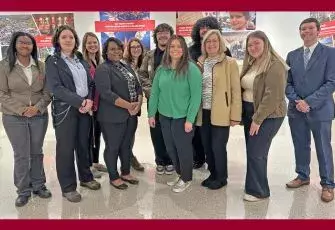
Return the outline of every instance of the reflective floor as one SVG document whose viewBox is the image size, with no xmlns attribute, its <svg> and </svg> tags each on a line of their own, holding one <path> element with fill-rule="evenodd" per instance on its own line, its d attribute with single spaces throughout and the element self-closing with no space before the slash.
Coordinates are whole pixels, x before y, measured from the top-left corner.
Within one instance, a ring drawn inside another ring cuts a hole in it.
<svg viewBox="0 0 335 230">
<path fill-rule="evenodd" d="M 108 174 L 97 180 L 102 183 L 102 189 L 98 191 L 91 191 L 84 188 L 77 188 L 84 198 L 80 204 L 74 204 L 67 201 L 62 197 L 57 179 L 55 165 L 55 144 L 54 131 L 50 122 L 44 145 L 45 159 L 45 168 L 47 179 L 47 185 L 54 195 L 51 199 L 45 200 L 34 196 L 25 207 L 19 208 L 15 207 L 16 190 L 13 184 L 13 152 L 1 123 L 0 135 L 0 218 L 12 219 L 21 218 L 72 218 L 76 219 L 80 218 L 157 219 L 168 218 L 217 219 L 232 218 L 236 219 L 251 218 L 277 218 L 281 219 L 294 218 L 335 218 L 335 201 L 326 204 L 320 200 L 321 188 L 319 184 L 318 165 L 314 145 L 312 143 L 311 185 L 294 190 L 285 189 L 285 183 L 295 177 L 293 149 L 288 125 L 286 120 L 273 142 L 270 152 L 268 166 L 268 175 L 271 192 L 271 198 L 254 204 L 242 201 L 246 166 L 244 139 L 242 127 L 232 127 L 228 147 L 229 181 L 226 187 L 216 191 L 212 191 L 200 186 L 201 181 L 209 175 L 205 167 L 194 171 L 194 179 L 191 187 L 183 193 L 179 194 L 173 193 L 165 183 L 173 176 L 155 175 L 154 157 L 145 110 L 139 122 L 134 152 L 140 162 L 144 163 L 145 169 L 143 173 L 133 172 L 140 180 L 140 185 L 132 185 L 125 191 L 120 191 L 109 185 Z M 102 162 L 104 145 L 102 145 L 100 156 Z"/>
</svg>

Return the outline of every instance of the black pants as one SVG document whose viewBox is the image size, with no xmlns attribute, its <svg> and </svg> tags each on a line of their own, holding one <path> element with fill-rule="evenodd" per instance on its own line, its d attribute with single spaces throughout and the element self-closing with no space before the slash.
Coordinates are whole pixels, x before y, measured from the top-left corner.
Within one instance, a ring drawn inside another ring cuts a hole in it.
<svg viewBox="0 0 335 230">
<path fill-rule="evenodd" d="M 75 191 L 77 187 L 77 182 L 74 161 L 74 150 L 76 153 L 76 159 L 79 177 L 80 182 L 88 182 L 94 180 L 90 170 L 89 153 L 89 143 L 90 117 L 88 114 L 82 114 L 75 108 L 71 107 L 64 121 L 55 127 L 56 143 L 56 167 L 58 179 L 61 187 L 62 192 L 66 193 L 67 192 Z"/>
<path fill-rule="evenodd" d="M 193 156 L 194 163 L 199 164 L 204 164 L 206 160 L 205 157 L 205 153 L 204 148 L 202 142 L 201 135 L 201 131 L 200 127 L 196 126 L 194 126 L 194 131 L 195 129 L 194 136 L 192 142 L 193 147 L 194 151 L 194 158 Z"/>
<path fill-rule="evenodd" d="M 94 112 L 92 117 L 91 118 L 91 126 L 89 139 L 90 147 L 90 164 L 92 167 L 92 163 L 99 163 L 100 141 L 101 143 L 101 128 L 100 124 L 97 120 L 97 112 Z"/>
<path fill-rule="evenodd" d="M 159 120 L 159 113 L 157 112 L 155 116 L 156 124 L 154 128 L 151 128 L 150 126 L 150 133 L 153 146 L 155 154 L 155 161 L 156 165 L 161 165 L 163 166 L 172 165 L 172 162 L 167 152 L 162 132 L 161 124 Z M 149 99 L 147 102 L 147 107 L 149 104 Z"/>
<path fill-rule="evenodd" d="M 251 136 L 249 135 L 250 127 L 252 122 L 252 118 L 254 111 L 253 103 L 247 102 L 243 102 L 243 109 L 242 118 L 244 125 L 244 131 L 245 135 L 247 154 L 247 169 L 245 187 L 245 192 L 256 197 L 265 198 L 270 196 L 270 191 L 268 183 L 267 174 L 267 165 L 268 155 L 271 143 L 274 137 L 277 133 L 284 119 L 285 118 L 268 118 L 264 120 L 260 127 L 257 135 Z"/>
<path fill-rule="evenodd" d="M 211 124 L 211 110 L 207 110 L 203 109 L 203 119 L 201 129 L 201 135 L 208 166 L 208 170 L 210 171 L 210 177 L 214 180 L 221 182 L 225 185 L 227 182 L 228 175 L 227 158 L 227 149 L 226 149 L 229 137 L 230 127 L 216 126 Z"/>
<path fill-rule="evenodd" d="M 125 121 L 127 122 L 119 123 L 101 122 L 102 133 L 106 144 L 106 147 L 104 153 L 104 159 L 108 170 L 109 176 L 111 181 L 118 179 L 120 177 L 117 168 L 117 163 L 118 157 L 120 157 L 121 165 L 121 175 L 128 175 L 130 172 L 130 161 L 132 153 L 132 144 L 137 126 L 138 122 L 137 116 L 131 116 Z"/>
<path fill-rule="evenodd" d="M 174 119 L 170 118 L 160 115 L 159 118 L 162 126 L 162 130 L 167 151 L 172 161 L 176 171 L 181 177 L 184 182 L 190 181 L 192 180 L 193 160 L 193 152 L 192 141 L 194 133 L 193 129 L 190 133 L 186 133 L 184 127 L 186 119 L 184 118 L 178 119 Z"/>
</svg>

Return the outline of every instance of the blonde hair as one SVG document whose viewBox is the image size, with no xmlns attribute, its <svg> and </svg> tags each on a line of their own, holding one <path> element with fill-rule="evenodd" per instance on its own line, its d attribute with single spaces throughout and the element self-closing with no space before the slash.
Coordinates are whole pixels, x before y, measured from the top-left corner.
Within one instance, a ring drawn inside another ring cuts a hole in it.
<svg viewBox="0 0 335 230">
<path fill-rule="evenodd" d="M 253 66 L 256 67 L 256 75 L 263 73 L 268 71 L 273 61 L 276 60 L 280 61 L 283 65 L 286 71 L 290 68 L 289 67 L 284 60 L 273 48 L 268 38 L 264 32 L 262 31 L 254 31 L 247 36 L 246 43 L 246 50 L 242 68 L 241 77 L 245 75 L 248 71 L 255 63 L 256 59 L 251 56 L 248 51 L 248 42 L 250 38 L 254 38 L 261 39 L 264 43 L 264 48 L 263 53 L 260 58 L 260 60 L 258 66 Z"/>
<path fill-rule="evenodd" d="M 202 56 L 206 59 L 208 56 L 208 54 L 206 50 L 205 44 L 208 39 L 211 35 L 216 34 L 219 39 L 219 44 L 220 42 L 218 54 L 221 55 L 227 50 L 226 43 L 219 30 L 210 30 L 208 31 L 207 31 L 202 41 L 201 52 L 202 50 Z"/>
</svg>

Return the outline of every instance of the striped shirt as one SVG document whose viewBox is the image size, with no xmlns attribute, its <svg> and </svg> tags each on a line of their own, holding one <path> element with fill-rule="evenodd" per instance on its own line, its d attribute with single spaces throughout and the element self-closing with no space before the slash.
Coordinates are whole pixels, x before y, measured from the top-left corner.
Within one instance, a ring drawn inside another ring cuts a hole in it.
<svg viewBox="0 0 335 230">
<path fill-rule="evenodd" d="M 207 58 L 204 62 L 204 67 L 202 85 L 202 108 L 204 109 L 211 110 L 212 104 L 212 97 L 213 83 L 213 79 L 212 74 L 213 68 L 216 63 L 218 63 L 218 58 Z"/>
</svg>

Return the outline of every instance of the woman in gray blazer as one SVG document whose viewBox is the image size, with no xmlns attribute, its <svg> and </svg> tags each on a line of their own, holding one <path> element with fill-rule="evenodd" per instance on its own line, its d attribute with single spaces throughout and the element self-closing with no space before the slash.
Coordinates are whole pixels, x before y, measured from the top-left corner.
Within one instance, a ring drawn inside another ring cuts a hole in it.
<svg viewBox="0 0 335 230">
<path fill-rule="evenodd" d="M 25 205 L 30 197 L 32 192 L 42 198 L 47 198 L 51 197 L 51 192 L 45 187 L 46 179 L 43 164 L 43 152 L 42 148 L 48 124 L 48 114 L 47 107 L 50 102 L 50 94 L 46 91 L 44 64 L 38 60 L 37 46 L 34 38 L 30 34 L 22 32 L 15 32 L 12 36 L 6 58 L 0 62 L 0 99 L 3 124 L 7 135 L 11 143 L 14 153 L 14 183 L 17 188 L 18 197 L 15 202 L 16 207 L 20 207 Z"/>
<path fill-rule="evenodd" d="M 105 62 L 97 67 L 96 71 L 95 80 L 96 88 L 100 94 L 100 99 L 97 118 L 101 125 L 103 136 L 106 143 L 106 149 L 104 153 L 104 158 L 108 171 L 111 185 L 118 189 L 126 189 L 129 187 L 123 181 L 133 184 L 138 184 L 138 180 L 130 174 L 130 161 L 132 153 L 132 144 L 137 126 L 137 115 L 139 115 L 142 102 L 142 89 L 135 73 L 130 66 L 121 62 L 123 51 L 123 45 L 121 41 L 115 38 L 111 37 L 104 43 L 102 54 Z M 121 178 L 117 170 L 117 161 L 119 155 L 121 163 Z"/>
</svg>

